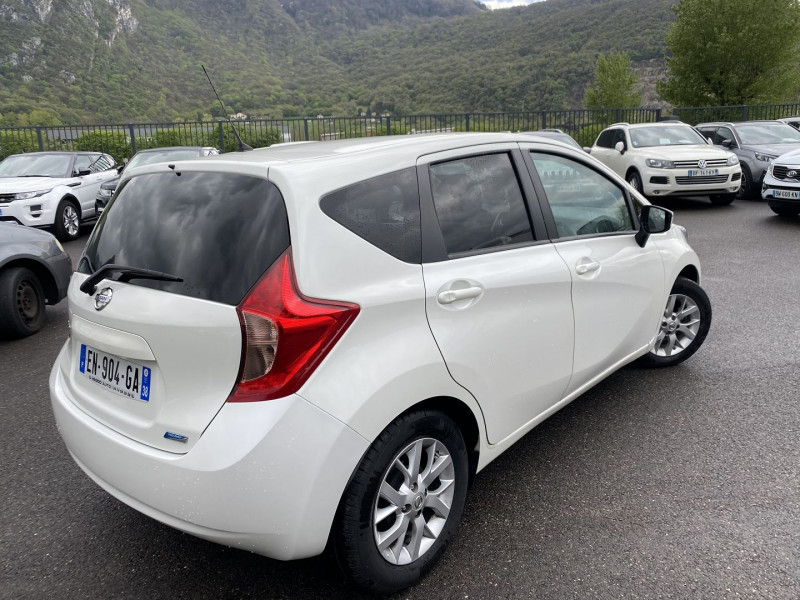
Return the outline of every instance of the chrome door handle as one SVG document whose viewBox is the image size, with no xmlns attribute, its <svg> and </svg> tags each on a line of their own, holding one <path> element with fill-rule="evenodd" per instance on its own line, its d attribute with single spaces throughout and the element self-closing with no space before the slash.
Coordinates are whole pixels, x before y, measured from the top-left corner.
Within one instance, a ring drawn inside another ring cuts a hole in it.
<svg viewBox="0 0 800 600">
<path fill-rule="evenodd" d="M 449 290 L 444 291 L 438 294 L 437 299 L 440 304 L 450 304 L 460 300 L 478 297 L 482 292 L 482 288 L 476 286 L 463 289 Z"/>
<path fill-rule="evenodd" d="M 592 261 L 592 262 L 581 263 L 576 265 L 576 274 L 582 275 L 599 270 L 601 265 L 597 262 Z"/>
</svg>

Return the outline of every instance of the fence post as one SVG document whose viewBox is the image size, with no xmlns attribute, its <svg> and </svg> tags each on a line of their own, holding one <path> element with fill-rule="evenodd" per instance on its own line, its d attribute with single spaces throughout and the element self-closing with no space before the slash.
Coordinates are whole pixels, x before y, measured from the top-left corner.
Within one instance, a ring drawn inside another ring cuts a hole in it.
<svg viewBox="0 0 800 600">
<path fill-rule="evenodd" d="M 743 105 L 742 108 L 742 121 L 744 121 L 748 120 L 748 107 L 747 105 Z"/>
<path fill-rule="evenodd" d="M 540 129 L 542 130 L 547 129 L 547 111 L 543 110 L 541 114 L 541 125 Z"/>
<path fill-rule="evenodd" d="M 386 120 L 386 135 L 390 135 L 392 134 L 391 129 L 391 117 L 387 115 Z"/>
<path fill-rule="evenodd" d="M 225 145 L 223 125 L 223 121 L 218 121 L 218 132 L 219 136 L 220 148 L 219 149 L 221 153 L 225 153 Z"/>
<path fill-rule="evenodd" d="M 615 122 L 619 123 L 622 122 L 621 109 L 616 109 L 615 112 Z"/>
<path fill-rule="evenodd" d="M 309 134 L 308 119 L 304 117 L 304 127 L 305 141 L 309 141 Z"/>
<path fill-rule="evenodd" d="M 135 154 L 137 152 L 136 145 L 135 134 L 133 124 L 128 125 L 131 143 L 132 154 Z"/>
<path fill-rule="evenodd" d="M 468 132 L 470 131 L 470 116 L 471 115 L 467 114 L 465 116 L 465 131 Z"/>
<path fill-rule="evenodd" d="M 655 112 L 656 122 L 657 122 L 661 121 L 662 117 L 662 110 L 661 108 L 657 108 Z"/>
<path fill-rule="evenodd" d="M 39 150 L 40 152 L 44 150 L 43 140 L 42 136 L 41 129 L 40 127 L 36 127 L 36 131 L 38 143 Z"/>
</svg>

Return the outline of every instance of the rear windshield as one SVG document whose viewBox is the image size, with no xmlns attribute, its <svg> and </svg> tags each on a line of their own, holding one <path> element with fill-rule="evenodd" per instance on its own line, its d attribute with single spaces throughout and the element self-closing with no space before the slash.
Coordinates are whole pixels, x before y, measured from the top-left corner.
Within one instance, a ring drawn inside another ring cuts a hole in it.
<svg viewBox="0 0 800 600">
<path fill-rule="evenodd" d="M 127 181 L 102 215 L 88 243 L 78 270 L 87 274 L 108 263 L 160 271 L 182 278 L 182 283 L 135 278 L 129 283 L 202 299 L 237 305 L 265 271 L 290 244 L 288 222 L 282 195 L 273 184 L 261 178 L 236 174 L 189 172 L 176 173 L 170 172 L 137 176 Z"/>
</svg>

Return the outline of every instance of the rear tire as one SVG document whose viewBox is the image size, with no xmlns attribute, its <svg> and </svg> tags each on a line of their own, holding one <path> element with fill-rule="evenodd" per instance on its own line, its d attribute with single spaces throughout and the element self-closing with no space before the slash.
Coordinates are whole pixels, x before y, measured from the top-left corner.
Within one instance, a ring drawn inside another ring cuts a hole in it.
<svg viewBox="0 0 800 600">
<path fill-rule="evenodd" d="M 429 410 L 419 410 L 403 415 L 386 427 L 367 451 L 341 499 L 333 531 L 334 552 L 341 568 L 356 585 L 374 593 L 389 594 L 398 592 L 414 584 L 432 568 L 446 549 L 462 516 L 469 478 L 468 456 L 463 436 L 457 425 L 444 414 Z"/>
<path fill-rule="evenodd" d="M 654 368 L 674 366 L 688 359 L 700 348 L 706 337 L 710 327 L 712 316 L 712 309 L 707 295 L 699 285 L 688 279 L 679 277 L 673 286 L 661 319 L 655 343 L 648 353 L 635 361 L 638 366 Z"/>
<path fill-rule="evenodd" d="M 710 196 L 710 200 L 713 205 L 719 206 L 726 205 L 730 205 L 737 197 L 736 192 L 731 194 L 726 194 L 714 195 Z"/>
<path fill-rule="evenodd" d="M 78 207 L 76 203 L 70 200 L 64 199 L 59 204 L 56 210 L 54 225 L 54 232 L 57 238 L 61 241 L 72 241 L 78 238 L 80 233 L 80 215 Z"/>
<path fill-rule="evenodd" d="M 796 207 L 783 205 L 774 205 L 770 203 L 770 208 L 775 214 L 786 217 L 796 217 L 800 212 L 800 206 Z"/>
<path fill-rule="evenodd" d="M 0 339 L 12 339 L 30 336 L 37 332 L 43 327 L 45 320 L 45 297 L 42 285 L 37 276 L 27 268 L 16 267 L 0 272 Z"/>
</svg>

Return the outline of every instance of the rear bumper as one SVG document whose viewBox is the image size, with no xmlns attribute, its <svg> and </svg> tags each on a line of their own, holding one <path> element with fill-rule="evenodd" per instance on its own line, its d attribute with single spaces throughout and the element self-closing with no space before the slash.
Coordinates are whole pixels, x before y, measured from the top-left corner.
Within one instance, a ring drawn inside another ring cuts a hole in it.
<svg viewBox="0 0 800 600">
<path fill-rule="evenodd" d="M 198 537 L 283 560 L 302 558 L 319 554 L 325 547 L 338 503 L 350 477 L 370 443 L 348 427 L 296 395 L 267 402 L 225 404 L 198 441 L 186 454 L 175 454 L 151 448 L 115 432 L 79 409 L 69 398 L 59 366 L 63 350 L 50 375 L 51 402 L 58 429 L 76 463 L 102 488 L 133 508 L 168 525 Z"/>
</svg>

